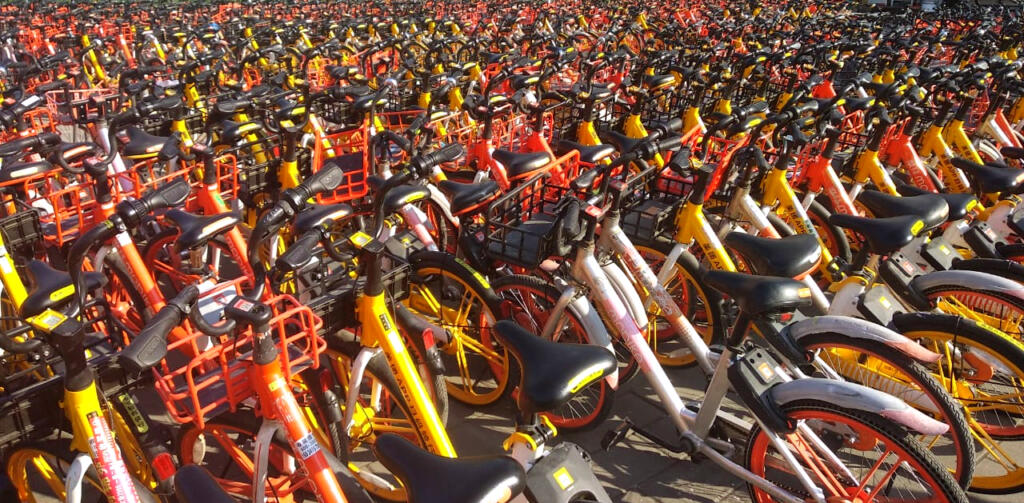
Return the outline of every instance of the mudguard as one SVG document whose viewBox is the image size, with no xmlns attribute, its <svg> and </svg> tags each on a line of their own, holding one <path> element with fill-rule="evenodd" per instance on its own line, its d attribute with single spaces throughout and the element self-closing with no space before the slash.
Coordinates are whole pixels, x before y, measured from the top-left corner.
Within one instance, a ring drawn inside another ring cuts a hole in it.
<svg viewBox="0 0 1024 503">
<path fill-rule="evenodd" d="M 624 270 L 617 264 L 612 261 L 601 266 L 616 292 L 630 312 L 639 327 L 643 330 L 648 324 L 647 312 L 634 284 L 629 278 Z"/>
<path fill-rule="evenodd" d="M 780 406 L 795 402 L 810 400 L 833 404 L 846 409 L 858 410 L 874 414 L 895 422 L 913 431 L 930 436 L 943 434 L 948 430 L 949 426 L 930 417 L 897 398 L 882 392 L 851 382 L 814 378 L 804 378 L 790 381 L 776 385 L 769 392 L 773 400 Z"/>
<path fill-rule="evenodd" d="M 923 363 L 934 363 L 942 356 L 931 351 L 912 340 L 894 331 L 880 325 L 862 319 L 845 316 L 825 315 L 801 320 L 786 326 L 784 330 L 799 343 L 802 338 L 819 333 L 832 333 L 853 339 L 861 339 L 879 342 L 899 351 L 916 360 Z"/>
<path fill-rule="evenodd" d="M 911 286 L 918 291 L 922 291 L 950 285 L 955 285 L 959 288 L 981 291 L 989 291 L 1019 298 L 1024 300 L 1024 286 L 1017 282 L 988 273 L 969 270 L 948 270 L 944 271 L 934 271 L 914 278 L 911 282 Z"/>
<path fill-rule="evenodd" d="M 430 193 L 430 199 L 438 205 L 442 210 L 447 221 L 454 224 L 457 228 L 459 224 L 459 218 L 452 215 L 450 211 L 450 204 L 447 198 L 437 187 L 432 184 L 428 184 L 427 187 Z"/>
</svg>

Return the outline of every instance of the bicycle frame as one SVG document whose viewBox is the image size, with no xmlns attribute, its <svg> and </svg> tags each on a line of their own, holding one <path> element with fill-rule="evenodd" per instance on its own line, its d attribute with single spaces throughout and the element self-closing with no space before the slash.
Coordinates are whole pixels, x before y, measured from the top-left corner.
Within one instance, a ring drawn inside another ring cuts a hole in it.
<svg viewBox="0 0 1024 503">
<path fill-rule="evenodd" d="M 94 374 L 89 371 L 89 380 L 83 387 L 80 382 L 70 385 L 65 381 L 62 407 L 71 424 L 72 436 L 71 448 L 79 453 L 72 466 L 65 481 L 66 498 L 70 502 L 81 497 L 80 485 L 86 469 L 94 464 L 104 493 L 110 501 L 118 503 L 141 503 L 145 498 L 138 493 L 107 420 L 107 412 L 102 405 Z M 52 333 L 68 321 L 67 317 L 56 311 L 49 309 L 25 321 L 41 332 Z M 24 500 L 31 500 L 31 494 L 18 494 Z M 55 473 L 45 477 L 52 486 Z M 153 500 L 151 496 L 144 500 Z M 83 350 L 81 357 L 85 358 Z M 27 488 L 17 488 L 21 491 Z"/>
<path fill-rule="evenodd" d="M 384 292 L 376 295 L 361 295 L 357 301 L 357 310 L 361 328 L 360 341 L 363 347 L 353 361 L 350 383 L 361 383 L 366 366 L 375 354 L 383 352 L 411 414 L 411 422 L 417 429 L 417 433 L 427 449 L 436 454 L 449 457 L 456 457 L 456 452 L 435 409 L 433 399 L 423 383 L 418 368 L 406 347 L 388 308 Z M 359 393 L 359 386 L 351 386 L 346 401 L 346 413 L 342 423 L 347 431 L 352 427 Z M 359 233 L 352 237 L 353 243 L 362 246 L 371 241 L 369 236 Z"/>
<path fill-rule="evenodd" d="M 313 490 L 319 501 L 342 503 L 347 501 L 336 477 L 300 406 L 291 390 L 291 385 L 287 382 L 279 360 L 276 355 L 276 346 L 270 345 L 275 350 L 269 359 L 260 359 L 259 341 L 261 337 L 270 338 L 270 333 L 256 334 L 256 353 L 248 369 L 250 380 L 257 393 L 264 419 L 257 434 L 256 458 L 257 464 L 253 471 L 252 502 L 265 502 L 266 483 L 270 441 L 276 431 L 280 429 L 284 432 L 303 469 L 309 476 Z M 252 303 L 247 300 L 239 298 L 236 302 Z"/>
<path fill-rule="evenodd" d="M 715 420 L 719 416 L 720 408 L 730 387 L 726 371 L 733 355 L 731 349 L 726 348 L 718 358 L 717 363 L 712 363 L 712 352 L 692 328 L 683 333 L 702 368 L 711 369 L 712 379 L 698 412 L 692 412 L 682 400 L 648 344 L 639 326 L 619 296 L 595 255 L 595 245 L 591 243 L 579 246 L 572 268 L 573 277 L 590 287 L 596 305 L 605 312 L 605 317 L 623 340 L 659 398 L 662 406 L 679 433 L 698 451 L 729 472 L 745 481 L 762 489 L 780 501 L 795 503 L 804 501 L 745 468 L 718 452 L 713 446 L 717 441 L 707 437 Z M 611 244 L 627 253 L 626 263 L 635 264 L 642 280 L 652 288 L 656 300 L 666 299 L 665 305 L 659 304 L 666 313 L 671 313 L 674 303 L 649 267 L 644 270 L 645 263 L 635 249 L 630 250 L 629 240 L 620 229 L 612 232 Z M 785 449 L 782 438 L 766 428 L 765 432 L 779 449 L 789 466 L 819 503 L 825 503 L 823 492 L 816 486 L 791 452 Z M 675 319 L 682 321 L 681 310 L 675 306 Z M 839 462 L 833 453 L 827 452 L 833 462 Z M 602 226 L 602 241 L 609 229 Z M 818 438 L 809 430 L 802 433 Z"/>
</svg>

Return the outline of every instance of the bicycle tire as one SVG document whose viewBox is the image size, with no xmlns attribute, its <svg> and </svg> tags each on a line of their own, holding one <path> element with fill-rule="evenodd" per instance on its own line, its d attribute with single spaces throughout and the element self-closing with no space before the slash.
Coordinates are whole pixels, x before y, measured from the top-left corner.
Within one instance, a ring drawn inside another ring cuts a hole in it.
<svg viewBox="0 0 1024 503">
<path fill-rule="evenodd" d="M 539 335 L 549 317 L 540 318 L 536 317 L 554 306 L 561 294 L 555 287 L 538 277 L 513 274 L 496 279 L 492 284 L 493 289 L 503 300 L 503 317 L 514 320 L 522 327 L 535 334 Z M 590 386 L 567 404 L 557 410 L 544 413 L 560 431 L 588 431 L 603 423 L 612 411 L 614 392 L 603 378 L 599 384 Z M 555 334 L 558 340 L 564 340 L 563 335 L 568 334 L 568 342 L 587 344 L 591 343 L 582 323 L 571 307 L 567 307 L 564 313 L 564 319 L 559 325 L 565 329 Z M 581 410 L 583 415 L 575 416 L 567 415 Z M 521 296 L 530 292 L 528 299 Z M 544 305 L 537 305 L 540 300 Z M 507 307 L 510 311 L 504 312 Z"/>
<path fill-rule="evenodd" d="M 933 494 L 926 501 L 944 501 L 948 503 L 968 503 L 967 496 L 957 484 L 953 477 L 933 456 L 904 429 L 877 415 L 858 410 L 846 409 L 834 404 L 811 400 L 788 403 L 779 408 L 791 420 L 802 420 L 815 421 L 816 425 L 843 423 L 855 431 L 854 441 L 859 443 L 865 440 L 865 434 L 870 430 L 876 434 L 875 440 L 860 453 L 874 447 L 882 440 L 887 440 L 883 458 L 866 460 L 868 470 L 877 462 L 884 462 L 892 452 L 898 455 L 904 470 L 908 466 L 914 468 L 914 484 L 920 484 L 926 479 Z M 744 457 L 745 466 L 753 472 L 791 491 L 800 491 L 800 487 L 790 482 L 781 482 L 764 469 L 770 464 L 767 459 L 771 442 L 759 425 L 755 425 L 748 440 Z M 774 500 L 761 490 L 749 484 L 748 489 L 752 501 L 756 503 L 767 503 Z M 838 483 L 843 484 L 843 492 L 850 492 L 856 488 L 845 487 L 843 475 L 832 473 Z M 811 448 L 795 446 L 795 453 L 812 455 Z M 843 442 L 839 447 L 859 448 L 846 439 L 837 438 Z M 892 491 L 890 481 L 884 486 L 880 483 L 868 485 Z M 849 494 L 831 494 L 826 491 L 826 497 L 847 498 Z M 876 471 L 871 471 L 870 475 L 887 472 L 885 465 Z M 830 444 L 834 452 L 839 448 Z M 913 501 L 905 498 L 899 501 Z"/>
<path fill-rule="evenodd" d="M 988 494 L 1008 494 L 1024 490 L 1024 460 L 1008 459 L 1017 469 L 1007 470 L 1003 460 L 991 458 L 991 452 L 1003 452 L 1010 455 L 1024 445 L 1024 394 L 1017 383 L 1024 382 L 1024 344 L 970 320 L 954 316 L 935 313 L 914 313 L 894 317 L 893 324 L 895 328 L 909 338 L 917 340 L 943 357 L 939 362 L 928 366 L 929 370 L 945 383 L 953 398 L 964 404 L 969 415 L 969 425 L 973 428 L 978 459 L 970 491 Z M 986 368 L 993 373 L 985 378 Z M 987 397 L 1002 397 L 996 402 Z"/>
<path fill-rule="evenodd" d="M 462 402 L 475 405 L 487 405 L 501 399 L 510 389 L 510 355 L 490 334 L 489 326 L 499 320 L 500 300 L 482 276 L 453 255 L 441 252 L 421 251 L 410 255 L 412 270 L 409 298 L 405 301 L 408 307 L 436 325 L 444 328 L 451 338 L 441 349 L 446 368 L 447 391 L 452 397 Z M 478 368 L 472 368 L 468 357 L 483 364 Z M 451 306 L 457 302 L 457 310 Z"/>
<path fill-rule="evenodd" d="M 1024 298 L 1015 297 L 998 291 L 973 289 L 960 284 L 936 284 L 920 291 L 934 306 L 944 297 L 952 297 L 959 303 L 972 311 L 972 316 L 978 315 L 983 322 L 999 330 L 1012 336 L 1019 341 L 1024 341 Z M 959 314 L 953 311 L 949 314 Z"/>
<path fill-rule="evenodd" d="M 907 401 L 907 395 L 919 392 L 924 394 L 937 412 L 924 411 L 951 427 L 944 437 L 948 437 L 954 451 L 952 471 L 960 487 L 969 487 L 975 469 L 976 455 L 974 441 L 963 406 L 955 400 L 936 378 L 921 364 L 899 350 L 874 340 L 854 338 L 835 333 L 819 333 L 800 338 L 800 344 L 808 350 L 820 350 L 818 354 L 833 368 L 849 380 L 890 394 Z M 850 378 L 857 371 L 877 371 L 873 359 L 892 368 L 881 368 L 888 375 L 880 380 Z M 886 377 L 908 383 L 905 393 L 893 393 L 901 388 L 893 386 L 885 387 L 892 381 L 885 381 Z M 923 445 L 930 447 L 933 452 L 945 447 L 936 439 L 930 442 L 922 441 Z M 831 352 L 837 350 L 856 351 L 858 354 L 841 356 Z M 944 462 L 948 469 L 950 463 Z"/>
</svg>

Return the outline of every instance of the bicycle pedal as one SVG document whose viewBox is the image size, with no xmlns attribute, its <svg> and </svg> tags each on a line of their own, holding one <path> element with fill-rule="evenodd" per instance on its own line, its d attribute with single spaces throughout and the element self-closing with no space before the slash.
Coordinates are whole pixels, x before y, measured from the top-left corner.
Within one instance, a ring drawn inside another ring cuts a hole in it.
<svg viewBox="0 0 1024 503">
<path fill-rule="evenodd" d="M 608 451 L 617 444 L 624 440 L 634 426 L 629 420 L 625 420 L 615 428 L 607 432 L 602 439 L 600 444 L 603 450 Z"/>
</svg>

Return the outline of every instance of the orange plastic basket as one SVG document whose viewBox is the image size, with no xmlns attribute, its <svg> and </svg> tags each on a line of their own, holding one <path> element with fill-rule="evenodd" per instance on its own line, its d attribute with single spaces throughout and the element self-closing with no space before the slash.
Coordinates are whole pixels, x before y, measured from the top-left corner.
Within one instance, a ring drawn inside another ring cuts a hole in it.
<svg viewBox="0 0 1024 503">
<path fill-rule="evenodd" d="M 342 169 L 344 176 L 338 187 L 332 193 L 317 195 L 317 201 L 321 204 L 334 204 L 360 198 L 368 194 L 368 139 L 365 127 L 360 127 L 326 135 L 316 141 L 312 159 L 312 168 L 313 172 L 319 171 L 327 162 L 335 163 Z"/>
<path fill-rule="evenodd" d="M 153 160 L 138 163 L 129 169 L 114 176 L 112 182 L 115 199 L 119 201 L 129 197 L 137 199 L 156 188 L 176 180 L 184 180 L 197 189 L 202 183 L 197 174 L 193 174 L 197 169 L 194 163 L 200 161 L 180 162 L 175 170 L 168 172 L 164 163 Z M 214 165 L 216 170 L 218 190 L 222 199 L 229 203 L 238 197 L 239 185 L 237 165 L 235 157 L 229 153 L 215 158 Z M 197 194 L 195 189 L 185 202 L 185 208 L 190 211 L 198 210 Z"/>
<path fill-rule="evenodd" d="M 235 410 L 244 401 L 257 395 L 251 383 L 253 340 L 251 331 L 247 329 L 236 337 L 232 334 L 219 339 L 210 337 L 192 328 L 188 321 L 182 325 L 186 334 L 168 345 L 168 355 L 154 370 L 156 391 L 161 395 L 171 417 L 179 423 L 192 422 L 202 429 L 207 420 L 223 412 Z M 300 304 L 291 296 L 283 295 L 264 301 L 272 310 L 271 329 L 279 351 L 279 357 L 285 380 L 289 383 L 293 376 L 306 367 L 318 367 L 319 355 L 326 347 L 325 341 L 316 334 L 323 323 L 308 307 Z M 234 281 L 221 284 L 202 296 L 199 306 L 210 303 L 216 313 L 236 298 L 243 277 Z M 198 355 L 188 359 L 189 354 Z"/>
<path fill-rule="evenodd" d="M 58 168 L 46 172 L 20 178 L 3 184 L 0 188 L 4 192 L 16 195 L 5 204 L 2 212 L 6 215 L 32 208 L 39 214 L 45 239 L 57 246 L 62 246 L 75 239 L 81 230 L 90 227 L 97 221 L 99 208 L 94 191 L 94 184 L 91 178 L 85 176 L 71 177 Z"/>
</svg>

